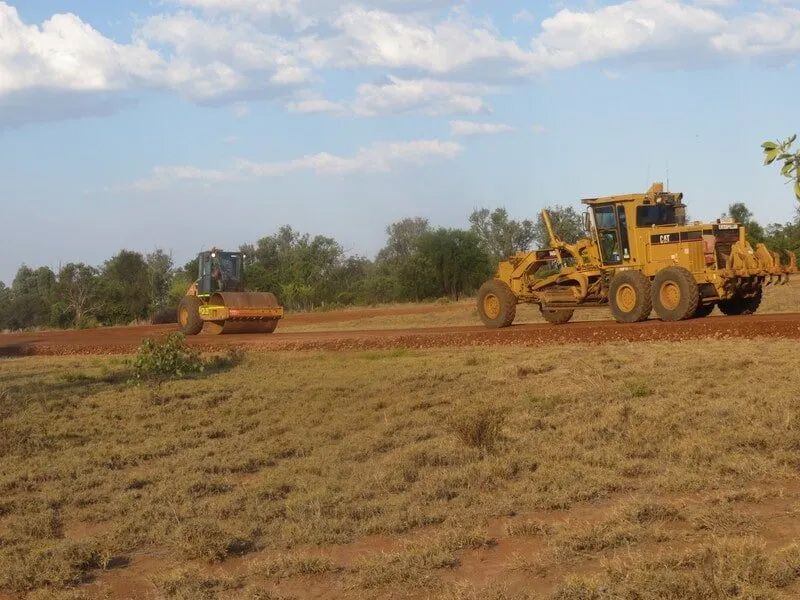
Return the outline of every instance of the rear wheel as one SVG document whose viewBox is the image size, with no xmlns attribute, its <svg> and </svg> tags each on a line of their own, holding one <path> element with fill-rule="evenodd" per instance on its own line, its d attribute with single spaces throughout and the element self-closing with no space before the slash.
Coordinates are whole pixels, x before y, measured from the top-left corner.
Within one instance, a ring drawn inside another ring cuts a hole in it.
<svg viewBox="0 0 800 600">
<path fill-rule="evenodd" d="M 195 296 L 185 296 L 181 301 L 178 308 L 178 322 L 181 332 L 187 335 L 197 335 L 203 329 L 203 322 L 200 318 L 199 313 L 199 309 L 202 304 L 201 300 Z"/>
<path fill-rule="evenodd" d="M 760 289 L 755 296 L 748 298 L 737 297 L 727 300 L 722 300 L 718 303 L 721 313 L 729 316 L 754 314 L 759 308 L 762 298 L 763 293 Z"/>
<path fill-rule="evenodd" d="M 704 318 L 710 315 L 713 311 L 715 307 L 714 302 L 709 304 L 698 304 L 697 308 L 693 314 L 693 318 Z"/>
<path fill-rule="evenodd" d="M 497 279 L 493 279 L 483 284 L 478 293 L 477 304 L 478 314 L 485 325 L 490 328 L 501 328 L 510 326 L 513 322 L 516 314 L 517 299 L 513 292 L 508 285 Z"/>
<path fill-rule="evenodd" d="M 650 280 L 639 271 L 627 270 L 618 272 L 611 281 L 609 291 L 611 312 L 616 321 L 629 323 L 643 321 L 647 319 L 652 311 L 651 288 Z"/>
<path fill-rule="evenodd" d="M 691 273 L 683 267 L 667 267 L 656 274 L 652 287 L 652 303 L 660 319 L 664 321 L 677 321 L 689 318 L 695 314 L 700 300 L 699 287 Z"/>
<path fill-rule="evenodd" d="M 545 320 L 552 324 L 565 324 L 571 319 L 574 313 L 574 310 L 564 309 L 551 309 L 540 307 L 540 312 Z"/>
</svg>

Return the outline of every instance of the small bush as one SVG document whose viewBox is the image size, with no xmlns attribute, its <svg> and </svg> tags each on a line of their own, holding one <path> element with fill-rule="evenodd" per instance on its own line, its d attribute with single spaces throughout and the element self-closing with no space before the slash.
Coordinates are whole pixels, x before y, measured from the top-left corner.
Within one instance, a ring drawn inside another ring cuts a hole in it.
<svg viewBox="0 0 800 600">
<path fill-rule="evenodd" d="M 454 416 L 449 423 L 451 431 L 467 446 L 484 450 L 490 450 L 495 447 L 502 437 L 502 431 L 506 418 L 506 411 L 494 406 L 480 405 L 469 407 Z"/>
<path fill-rule="evenodd" d="M 200 373 L 205 369 L 205 365 L 199 353 L 186 345 L 184 336 L 179 333 L 174 333 L 161 340 L 145 339 L 139 349 L 133 365 L 135 381 L 154 381 L 184 377 L 189 374 Z"/>
</svg>

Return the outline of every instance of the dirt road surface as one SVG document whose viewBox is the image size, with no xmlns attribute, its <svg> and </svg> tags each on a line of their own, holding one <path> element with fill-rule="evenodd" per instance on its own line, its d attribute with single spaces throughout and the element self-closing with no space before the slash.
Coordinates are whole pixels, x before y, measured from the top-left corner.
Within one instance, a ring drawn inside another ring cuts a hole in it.
<svg viewBox="0 0 800 600">
<path fill-rule="evenodd" d="M 704 338 L 743 338 L 766 337 L 800 339 L 800 312 L 732 317 L 712 317 L 669 323 L 654 320 L 633 324 L 619 324 L 610 320 L 577 322 L 559 326 L 546 323 L 523 324 L 500 330 L 489 330 L 480 325 L 405 329 L 297 332 L 277 332 L 271 335 L 255 334 L 219 336 L 201 334 L 188 340 L 191 345 L 206 350 L 222 350 L 233 347 L 270 350 L 356 350 L 461 346 L 562 344 L 567 343 L 597 343 L 613 341 L 674 341 Z M 172 325 L 132 327 L 113 327 L 74 331 L 54 331 L 0 335 L 0 356 L 96 354 L 112 354 L 131 353 L 147 337 L 161 337 L 177 329 Z M 381 313 L 382 308 L 360 311 L 294 315 L 286 317 L 286 325 L 354 319 Z"/>
</svg>

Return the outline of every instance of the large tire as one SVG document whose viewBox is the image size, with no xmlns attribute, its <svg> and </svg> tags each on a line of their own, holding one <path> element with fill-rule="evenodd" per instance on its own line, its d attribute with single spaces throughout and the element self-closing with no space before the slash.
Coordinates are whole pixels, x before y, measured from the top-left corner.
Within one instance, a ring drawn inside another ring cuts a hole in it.
<svg viewBox="0 0 800 600">
<path fill-rule="evenodd" d="M 626 323 L 640 322 L 648 319 L 652 310 L 651 281 L 639 271 L 633 270 L 618 271 L 611 281 L 609 289 L 609 302 L 612 314 L 617 322 Z"/>
<path fill-rule="evenodd" d="M 676 266 L 664 268 L 656 274 L 652 286 L 652 303 L 659 318 L 664 321 L 679 321 L 692 317 L 695 313 L 700 302 L 699 287 L 691 273 L 685 268 Z"/>
<path fill-rule="evenodd" d="M 501 328 L 510 326 L 514 321 L 516 314 L 517 298 L 508 285 L 497 279 L 492 279 L 483 284 L 478 293 L 477 302 L 478 314 L 485 325 L 490 328 Z"/>
<path fill-rule="evenodd" d="M 574 313 L 574 310 L 566 309 L 551 309 L 540 307 L 540 312 L 545 320 L 552 324 L 564 324 L 570 321 Z"/>
<path fill-rule="evenodd" d="M 693 318 L 704 318 L 709 316 L 713 311 L 715 307 L 715 303 L 705 304 L 700 303 L 697 307 L 693 315 Z"/>
<path fill-rule="evenodd" d="M 198 335 L 203 328 L 203 322 L 200 318 L 199 313 L 199 309 L 202 304 L 201 300 L 194 296 L 185 296 L 181 301 L 178 308 L 178 322 L 181 332 L 187 335 Z"/>
<path fill-rule="evenodd" d="M 729 300 L 721 300 L 718 304 L 721 312 L 727 316 L 744 315 L 754 314 L 758 309 L 762 300 L 763 291 L 759 289 L 755 296 L 747 298 L 736 297 Z"/>
</svg>

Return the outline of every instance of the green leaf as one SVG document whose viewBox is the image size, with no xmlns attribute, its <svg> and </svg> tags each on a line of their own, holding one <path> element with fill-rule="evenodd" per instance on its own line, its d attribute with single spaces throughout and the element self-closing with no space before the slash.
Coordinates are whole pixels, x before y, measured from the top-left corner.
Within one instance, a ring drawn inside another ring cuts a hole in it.
<svg viewBox="0 0 800 600">
<path fill-rule="evenodd" d="M 800 180 L 797 180 L 795 184 L 795 193 L 798 200 L 800 200 Z"/>
<path fill-rule="evenodd" d="M 791 172 L 795 170 L 795 165 L 793 161 L 787 161 L 781 170 L 781 174 L 785 176 L 790 176 Z"/>
<path fill-rule="evenodd" d="M 764 165 L 770 165 L 776 160 L 780 153 L 780 149 L 776 148 L 775 149 L 769 150 L 765 152 L 765 156 Z"/>
<path fill-rule="evenodd" d="M 766 142 L 762 144 L 762 148 L 766 151 L 774 150 L 774 149 L 778 148 L 778 144 L 777 144 L 773 142 Z"/>
<path fill-rule="evenodd" d="M 797 138 L 797 135 L 795 134 L 796 135 L 792 135 L 787 142 L 787 145 L 792 145 Z"/>
</svg>

